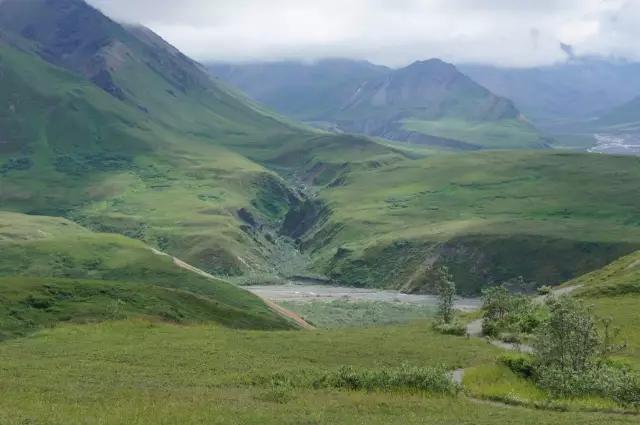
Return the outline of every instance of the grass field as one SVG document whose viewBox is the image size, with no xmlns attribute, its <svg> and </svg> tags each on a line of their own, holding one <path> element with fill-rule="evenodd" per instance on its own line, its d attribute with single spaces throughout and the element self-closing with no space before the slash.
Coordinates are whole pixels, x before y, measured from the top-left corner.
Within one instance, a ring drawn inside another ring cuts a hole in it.
<svg viewBox="0 0 640 425">
<path fill-rule="evenodd" d="M 496 351 L 484 342 L 434 334 L 427 323 L 366 329 L 299 332 L 232 331 L 216 326 L 180 326 L 137 320 L 90 325 L 68 325 L 40 332 L 29 337 L 5 342 L 0 345 L 1 380 L 0 421 L 9 425 L 28 422 L 47 424 L 194 424 L 199 423 L 312 424 L 357 423 L 378 424 L 488 424 L 502 423 L 525 424 L 567 424 L 636 423 L 634 417 L 574 413 L 566 414 L 480 404 L 465 399 L 417 393 L 348 391 L 304 388 L 288 390 L 284 397 L 265 377 L 320 373 L 347 365 L 368 368 L 400 364 L 429 365 L 444 363 L 450 367 L 473 366 L 490 360 Z"/>
</svg>

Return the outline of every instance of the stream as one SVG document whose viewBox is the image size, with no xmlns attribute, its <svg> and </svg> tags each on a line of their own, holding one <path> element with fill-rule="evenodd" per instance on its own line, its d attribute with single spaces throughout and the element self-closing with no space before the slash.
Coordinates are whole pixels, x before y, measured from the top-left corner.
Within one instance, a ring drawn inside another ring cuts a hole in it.
<svg viewBox="0 0 640 425">
<path fill-rule="evenodd" d="M 596 145 L 588 150 L 589 152 L 598 153 L 622 155 L 640 155 L 640 135 L 634 134 L 620 134 L 616 135 L 608 134 L 595 134 L 594 137 L 596 141 Z"/>
<path fill-rule="evenodd" d="M 368 288 L 358 288 L 293 282 L 285 285 L 264 285 L 246 286 L 245 288 L 259 296 L 277 302 L 289 301 L 302 302 L 308 302 L 319 301 L 328 302 L 336 300 L 342 300 L 354 302 L 369 301 L 400 303 L 437 307 L 438 303 L 437 297 L 433 295 L 411 294 L 405 294 L 397 291 Z M 454 304 L 455 308 L 462 311 L 471 311 L 478 310 L 481 306 L 481 300 L 477 298 L 470 298 L 456 297 Z"/>
</svg>

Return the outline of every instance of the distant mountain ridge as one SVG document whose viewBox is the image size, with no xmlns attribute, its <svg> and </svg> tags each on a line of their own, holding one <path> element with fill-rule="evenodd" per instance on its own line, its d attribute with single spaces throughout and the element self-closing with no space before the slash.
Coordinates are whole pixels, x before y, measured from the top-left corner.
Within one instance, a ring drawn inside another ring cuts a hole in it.
<svg viewBox="0 0 640 425">
<path fill-rule="evenodd" d="M 524 118 L 510 100 L 496 95 L 458 71 L 456 67 L 437 59 L 416 62 L 404 68 L 396 70 L 364 62 L 344 60 L 322 60 L 314 64 L 287 62 L 265 64 L 209 65 L 211 72 L 247 93 L 253 98 L 297 119 L 318 123 L 343 131 L 451 149 L 511 148 L 516 147 L 540 148 L 545 146 L 544 140 Z M 321 104 L 313 102 L 318 97 Z"/>
<path fill-rule="evenodd" d="M 463 64 L 458 66 L 462 71 L 495 93 L 512 99 L 520 110 L 542 128 L 562 128 L 563 123 L 598 117 L 630 100 L 634 97 L 640 95 L 640 63 L 594 57 L 573 57 L 565 62 L 551 65 L 528 68 L 505 68 L 488 65 Z"/>
</svg>

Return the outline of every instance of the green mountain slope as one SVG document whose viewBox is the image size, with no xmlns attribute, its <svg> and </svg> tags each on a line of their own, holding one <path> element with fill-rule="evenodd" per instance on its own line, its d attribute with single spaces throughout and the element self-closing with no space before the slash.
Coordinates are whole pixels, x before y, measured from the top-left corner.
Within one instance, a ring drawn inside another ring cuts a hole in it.
<svg viewBox="0 0 640 425">
<path fill-rule="evenodd" d="M 178 322 L 214 321 L 230 326 L 248 328 L 287 328 L 292 326 L 284 319 L 272 311 L 257 297 L 224 281 L 209 279 L 176 266 L 170 256 L 155 253 L 143 243 L 118 235 L 92 232 L 65 219 L 0 212 L 0 337 L 20 334 L 63 321 L 97 321 L 142 316 Z"/>
<path fill-rule="evenodd" d="M 0 28 L 10 33 L 16 34 L 32 43 L 31 49 L 47 61 L 85 77 L 110 94 L 134 107 L 168 127 L 189 133 L 213 137 L 253 131 L 263 131 L 283 125 L 253 109 L 213 82 L 199 65 L 185 56 L 147 29 L 138 27 L 126 27 L 114 22 L 81 0 L 60 0 L 52 3 L 46 0 L 34 0 L 26 2 L 19 0 L 8 0 L 0 4 Z"/>
<path fill-rule="evenodd" d="M 446 264 L 452 270 L 461 291 L 472 293 L 493 282 L 500 282 L 520 275 L 539 284 L 558 284 L 572 277 L 598 268 L 640 246 L 640 223 L 637 216 L 638 198 L 635 194 L 640 173 L 640 159 L 583 154 L 569 154 L 546 152 L 487 152 L 436 156 L 420 160 L 399 162 L 350 172 L 319 193 L 325 208 L 309 204 L 306 217 L 318 216 L 317 222 L 302 239 L 303 246 L 315 254 L 317 270 L 326 272 L 337 281 L 360 286 L 393 286 L 415 291 L 429 290 L 429 271 L 435 266 Z"/>
<path fill-rule="evenodd" d="M 242 156 L 199 138 L 174 132 L 145 117 L 144 113 L 123 103 L 88 82 L 51 66 L 29 55 L 0 43 L 0 66 L 6 83 L 0 87 L 0 102 L 8 107 L 0 112 L 2 137 L 1 168 L 3 184 L 0 193 L 3 209 L 44 214 L 73 216 L 76 220 L 92 227 L 136 237 L 173 252 L 184 254 L 186 258 L 219 273 L 240 273 L 244 262 L 258 261 L 262 254 L 249 251 L 251 232 L 240 229 L 245 224 L 237 214 L 243 207 L 257 215 L 263 212 L 265 222 L 285 212 L 289 191 L 276 175 Z"/>
</svg>

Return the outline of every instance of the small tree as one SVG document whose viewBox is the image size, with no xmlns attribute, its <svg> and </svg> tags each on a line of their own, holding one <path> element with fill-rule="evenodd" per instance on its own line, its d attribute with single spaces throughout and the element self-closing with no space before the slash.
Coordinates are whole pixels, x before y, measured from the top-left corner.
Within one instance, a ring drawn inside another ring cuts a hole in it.
<svg viewBox="0 0 640 425">
<path fill-rule="evenodd" d="M 442 322 L 448 324 L 452 322 L 454 317 L 454 300 L 456 293 L 456 286 L 454 281 L 446 266 L 443 266 L 436 270 L 435 281 L 435 285 L 439 301 L 439 311 L 438 309 L 439 316 Z"/>
<path fill-rule="evenodd" d="M 547 301 L 550 315 L 548 320 L 539 328 L 535 345 L 536 358 L 541 367 L 550 368 L 564 372 L 575 372 L 580 373 L 589 370 L 596 362 L 601 352 L 603 343 L 599 335 L 596 323 L 592 316 L 590 308 L 569 297 L 552 298 Z"/>
<path fill-rule="evenodd" d="M 505 285 L 501 285 L 484 289 L 482 292 L 482 297 L 484 314 L 484 318 L 488 320 L 504 320 L 511 308 L 512 304 L 512 297 Z"/>
</svg>

